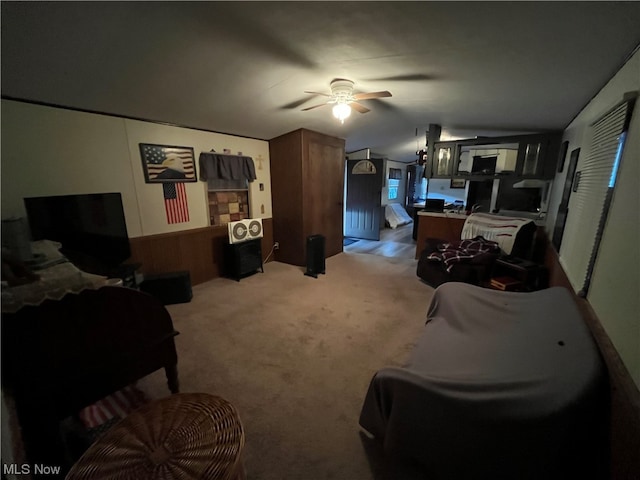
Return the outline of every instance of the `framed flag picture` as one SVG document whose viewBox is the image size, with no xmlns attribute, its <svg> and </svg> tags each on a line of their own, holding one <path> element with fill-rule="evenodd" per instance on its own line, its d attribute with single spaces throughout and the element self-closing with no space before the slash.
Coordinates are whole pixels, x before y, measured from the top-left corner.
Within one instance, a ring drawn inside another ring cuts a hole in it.
<svg viewBox="0 0 640 480">
<path fill-rule="evenodd" d="M 144 174 L 146 183 L 172 183 L 197 182 L 197 177 L 195 163 L 194 150 L 190 147 L 172 146 L 140 143 L 139 145 Z"/>
</svg>

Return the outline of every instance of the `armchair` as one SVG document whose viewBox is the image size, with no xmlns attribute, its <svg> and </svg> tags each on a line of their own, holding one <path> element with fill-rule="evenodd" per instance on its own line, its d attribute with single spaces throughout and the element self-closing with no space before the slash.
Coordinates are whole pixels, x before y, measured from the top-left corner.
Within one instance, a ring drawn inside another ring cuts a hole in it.
<svg viewBox="0 0 640 480">
<path fill-rule="evenodd" d="M 454 281 L 480 285 L 488 283 L 495 261 L 502 255 L 510 255 L 525 258 L 530 256 L 533 245 L 536 224 L 530 219 L 509 217 L 480 213 L 472 213 L 466 220 L 462 230 L 461 242 L 453 242 L 448 244 L 449 249 L 465 249 L 469 244 L 462 242 L 481 237 L 485 241 L 495 242 L 497 248 L 477 249 L 474 255 L 470 255 L 462 251 L 455 263 L 447 262 L 438 253 L 445 241 L 441 239 L 428 238 L 420 255 L 417 268 L 417 276 L 431 286 L 435 288 L 444 283 Z"/>
</svg>

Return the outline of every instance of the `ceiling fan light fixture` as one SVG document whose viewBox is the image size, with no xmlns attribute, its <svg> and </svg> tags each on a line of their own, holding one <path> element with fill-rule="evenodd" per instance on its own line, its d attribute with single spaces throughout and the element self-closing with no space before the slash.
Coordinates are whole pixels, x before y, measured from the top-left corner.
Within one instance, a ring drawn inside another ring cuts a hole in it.
<svg viewBox="0 0 640 480">
<path fill-rule="evenodd" d="M 344 123 L 344 120 L 350 116 L 351 112 L 351 107 L 346 103 L 340 102 L 333 106 L 332 110 L 334 117 L 341 121 L 341 123 Z"/>
</svg>

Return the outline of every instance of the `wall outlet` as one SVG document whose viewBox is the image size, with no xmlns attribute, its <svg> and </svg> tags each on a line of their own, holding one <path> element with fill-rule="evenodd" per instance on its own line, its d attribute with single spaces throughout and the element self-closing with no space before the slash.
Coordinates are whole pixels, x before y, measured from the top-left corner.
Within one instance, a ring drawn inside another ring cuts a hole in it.
<svg viewBox="0 0 640 480">
<path fill-rule="evenodd" d="M 279 242 L 275 242 L 274 245 L 274 250 L 278 250 L 279 248 Z"/>
</svg>

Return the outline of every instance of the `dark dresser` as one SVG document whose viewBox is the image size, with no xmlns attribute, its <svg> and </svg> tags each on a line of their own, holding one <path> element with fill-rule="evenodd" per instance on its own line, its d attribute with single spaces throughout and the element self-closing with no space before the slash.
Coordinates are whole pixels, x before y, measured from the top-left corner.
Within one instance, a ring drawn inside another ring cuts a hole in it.
<svg viewBox="0 0 640 480">
<path fill-rule="evenodd" d="M 232 244 L 225 244 L 225 265 L 226 275 L 237 280 L 237 281 L 258 271 L 264 272 L 263 267 L 262 258 L 261 239 L 257 238 L 243 242 Z"/>
</svg>

